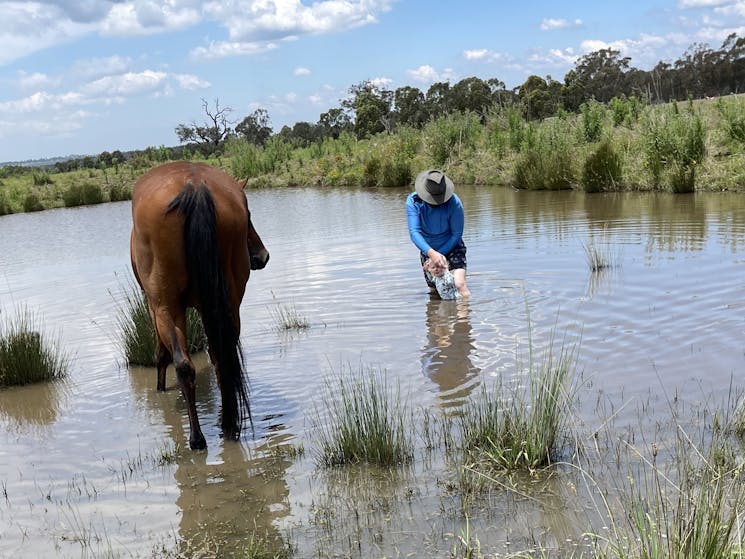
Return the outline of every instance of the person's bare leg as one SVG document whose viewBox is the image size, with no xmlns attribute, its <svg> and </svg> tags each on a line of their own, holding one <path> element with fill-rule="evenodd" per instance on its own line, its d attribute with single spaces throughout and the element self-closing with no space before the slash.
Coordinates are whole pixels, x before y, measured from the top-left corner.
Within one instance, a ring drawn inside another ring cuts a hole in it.
<svg viewBox="0 0 745 559">
<path fill-rule="evenodd" d="M 470 292 L 467 286 L 466 281 L 466 270 L 462 268 L 452 270 L 455 286 L 458 291 L 462 297 L 466 297 L 470 296 Z"/>
</svg>

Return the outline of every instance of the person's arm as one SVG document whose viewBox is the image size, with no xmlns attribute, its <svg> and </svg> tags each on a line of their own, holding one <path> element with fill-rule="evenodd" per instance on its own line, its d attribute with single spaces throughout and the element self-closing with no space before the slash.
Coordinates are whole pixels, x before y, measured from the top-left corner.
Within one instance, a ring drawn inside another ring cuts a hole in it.
<svg viewBox="0 0 745 559">
<path fill-rule="evenodd" d="M 432 248 L 423 236 L 418 208 L 414 202 L 413 195 L 408 196 L 406 203 L 407 222 L 411 241 L 413 242 L 422 253 L 427 254 Z"/>
<path fill-rule="evenodd" d="M 464 231 L 464 212 L 462 204 L 457 196 L 453 194 L 448 209 L 449 213 L 450 235 L 448 239 L 440 248 L 440 252 L 445 255 L 449 254 L 460 242 Z"/>
</svg>

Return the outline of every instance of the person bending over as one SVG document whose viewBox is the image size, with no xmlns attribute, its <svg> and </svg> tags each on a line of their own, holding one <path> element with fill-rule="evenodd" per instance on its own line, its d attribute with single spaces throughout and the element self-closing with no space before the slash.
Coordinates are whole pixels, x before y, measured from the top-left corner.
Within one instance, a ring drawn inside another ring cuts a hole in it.
<svg viewBox="0 0 745 559">
<path fill-rule="evenodd" d="M 423 267 L 428 258 L 433 265 L 449 269 L 453 275 L 455 286 L 462 298 L 470 295 L 466 282 L 466 247 L 462 237 L 464 228 L 464 213 L 461 201 L 454 192 L 454 183 L 441 170 L 429 169 L 418 174 L 415 180 L 415 191 L 408 196 L 406 202 L 407 219 L 410 238 L 420 252 L 420 261 Z M 436 293 L 436 287 L 423 269 L 425 279 L 432 293 Z"/>
</svg>

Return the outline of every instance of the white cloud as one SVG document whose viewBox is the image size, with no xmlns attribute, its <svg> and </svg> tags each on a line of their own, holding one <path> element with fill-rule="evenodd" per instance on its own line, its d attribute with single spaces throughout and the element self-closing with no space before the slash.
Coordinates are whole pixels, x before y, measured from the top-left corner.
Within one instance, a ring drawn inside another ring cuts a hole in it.
<svg viewBox="0 0 745 559">
<path fill-rule="evenodd" d="M 427 65 L 422 65 L 415 69 L 408 70 L 407 73 L 411 79 L 417 82 L 425 84 L 430 84 L 438 82 L 444 82 L 452 80 L 454 77 L 454 73 L 452 69 L 446 69 L 441 72 L 437 72 L 434 67 Z"/>
<path fill-rule="evenodd" d="M 540 28 L 542 30 L 551 30 L 573 28 L 581 27 L 583 23 L 581 19 L 569 20 L 565 19 L 546 18 L 541 21 Z"/>
<path fill-rule="evenodd" d="M 90 79 L 107 75 L 118 74 L 128 71 L 132 65 L 132 59 L 128 57 L 115 55 L 114 56 L 79 60 L 72 67 L 71 72 L 83 78 Z"/>
<path fill-rule="evenodd" d="M 377 14 L 389 10 L 393 0 L 322 0 L 306 6 L 299 0 L 217 0 L 204 3 L 204 12 L 227 28 L 231 41 L 247 42 L 277 40 L 299 35 L 332 33 L 343 31 L 377 22 Z"/>
<path fill-rule="evenodd" d="M 210 82 L 209 82 L 191 74 L 177 74 L 173 76 L 177 82 L 182 89 L 188 90 L 205 89 L 211 86 Z"/>
<path fill-rule="evenodd" d="M 678 3 L 681 8 L 703 8 L 721 6 L 719 5 L 727 4 L 732 2 L 732 0 L 680 0 Z"/>
<path fill-rule="evenodd" d="M 19 87 L 23 90 L 34 90 L 43 89 L 49 87 L 53 87 L 58 85 L 60 81 L 58 78 L 52 78 L 44 73 L 36 72 L 30 73 L 20 70 L 18 74 L 17 82 Z"/>
<path fill-rule="evenodd" d="M 368 80 L 371 84 L 380 89 L 384 89 L 388 87 L 393 84 L 393 80 L 389 78 L 385 77 L 376 77 Z"/>
<path fill-rule="evenodd" d="M 138 73 L 130 72 L 113 76 L 106 76 L 85 84 L 80 90 L 87 95 L 94 96 L 130 96 L 150 92 L 154 92 L 160 85 L 164 83 L 167 77 L 167 73 L 150 70 L 146 70 Z"/>
<path fill-rule="evenodd" d="M 157 2 L 153 0 L 136 0 L 112 5 L 106 16 L 101 23 L 100 30 L 102 34 L 118 36 L 145 35 L 186 28 L 196 24 L 201 20 L 201 12 L 194 7 L 192 2 L 175 1 Z"/>
<path fill-rule="evenodd" d="M 269 51 L 277 48 L 277 43 L 243 42 L 211 42 L 207 47 L 198 47 L 192 50 L 190 54 L 193 58 L 206 60 L 231 56 L 259 54 L 258 53 Z"/>
<path fill-rule="evenodd" d="M 294 69 L 293 74 L 296 76 L 307 76 L 311 75 L 311 70 L 307 68 L 302 67 L 298 67 Z"/>
</svg>

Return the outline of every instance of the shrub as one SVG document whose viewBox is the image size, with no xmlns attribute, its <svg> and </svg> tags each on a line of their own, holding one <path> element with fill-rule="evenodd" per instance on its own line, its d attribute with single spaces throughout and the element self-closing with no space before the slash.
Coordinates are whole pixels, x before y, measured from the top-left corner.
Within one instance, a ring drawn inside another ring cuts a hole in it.
<svg viewBox="0 0 745 559">
<path fill-rule="evenodd" d="M 71 185 L 63 192 L 63 202 L 66 207 L 74 207 L 83 205 L 98 204 L 103 202 L 103 191 L 101 186 L 95 183 L 89 182 Z"/>
<path fill-rule="evenodd" d="M 745 143 L 745 102 L 739 99 L 734 99 L 725 101 L 721 97 L 717 103 L 717 107 L 726 136 L 731 140 L 738 143 Z"/>
<path fill-rule="evenodd" d="M 597 141 L 601 137 L 603 130 L 603 123 L 605 118 L 606 112 L 605 106 L 597 101 L 591 100 L 580 105 L 580 118 L 584 140 L 589 143 Z"/>
<path fill-rule="evenodd" d="M 365 160 L 362 167 L 362 186 L 367 187 L 373 187 L 378 185 L 378 177 L 382 165 L 379 158 L 375 156 L 372 156 Z"/>
<path fill-rule="evenodd" d="M 39 195 L 35 192 L 29 192 L 24 199 L 23 206 L 25 212 L 32 212 L 41 211 L 45 209 L 45 208 L 39 197 Z"/>
<path fill-rule="evenodd" d="M 65 376 L 68 364 L 68 358 L 40 332 L 34 316 L 25 308 L 17 312 L 15 318 L 7 320 L 0 328 L 0 387 L 30 384 L 38 382 L 59 379 Z"/>
<path fill-rule="evenodd" d="M 53 180 L 47 172 L 39 170 L 33 170 L 32 173 L 32 182 L 34 186 L 42 186 L 50 184 L 53 184 Z"/>
<path fill-rule="evenodd" d="M 650 172 L 654 186 L 661 186 L 665 175 L 669 176 L 670 189 L 676 192 L 693 192 L 695 185 L 695 170 L 705 157 L 705 131 L 700 116 L 691 111 L 681 112 L 675 103 L 670 111 L 661 111 L 649 113 L 643 134 L 646 166 Z"/>
<path fill-rule="evenodd" d="M 533 133 L 529 127 L 519 156 L 515 164 L 514 184 L 517 188 L 558 190 L 571 188 L 574 180 L 574 173 L 572 161 L 573 155 L 573 148 L 569 142 L 570 135 L 560 128 L 559 123 L 548 123 Z"/>
<path fill-rule="evenodd" d="M 599 145 L 587 158 L 583 167 L 582 180 L 582 186 L 586 192 L 598 192 L 609 187 L 613 188 L 620 183 L 622 171 L 621 158 L 615 151 L 610 138 L 606 138 Z"/>
<path fill-rule="evenodd" d="M 453 113 L 431 121 L 423 129 L 423 139 L 425 151 L 435 166 L 442 167 L 457 154 L 459 155 L 468 150 L 472 150 L 481 131 L 480 119 L 475 113 L 467 112 L 465 113 Z"/>
<path fill-rule="evenodd" d="M 0 215 L 6 215 L 12 213 L 12 209 L 9 197 L 4 190 L 0 190 Z M 0 180 L 0 187 L 2 187 L 2 184 Z"/>
<path fill-rule="evenodd" d="M 114 184 L 110 187 L 109 196 L 112 202 L 118 201 L 131 200 L 132 192 L 132 188 L 124 183 L 120 183 L 118 184 Z"/>
<path fill-rule="evenodd" d="M 413 178 L 411 167 L 407 161 L 399 160 L 387 161 L 382 165 L 380 185 L 384 187 L 400 187 L 410 184 Z"/>
</svg>

